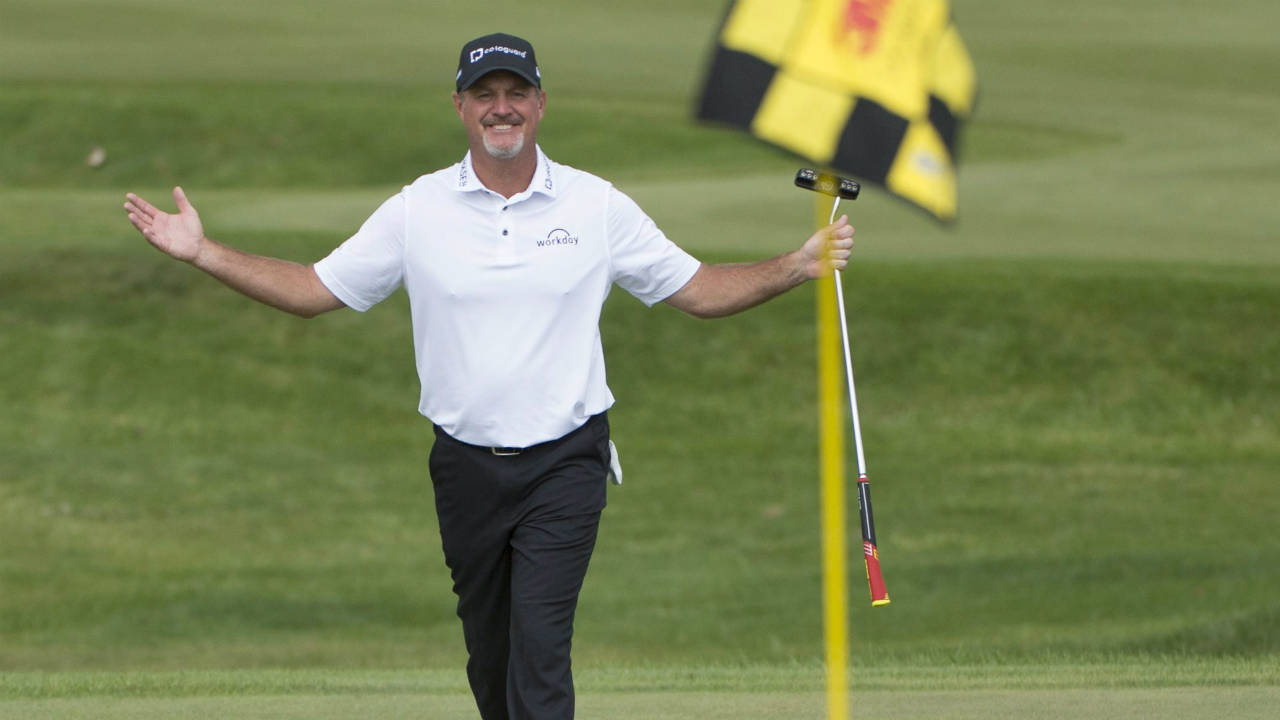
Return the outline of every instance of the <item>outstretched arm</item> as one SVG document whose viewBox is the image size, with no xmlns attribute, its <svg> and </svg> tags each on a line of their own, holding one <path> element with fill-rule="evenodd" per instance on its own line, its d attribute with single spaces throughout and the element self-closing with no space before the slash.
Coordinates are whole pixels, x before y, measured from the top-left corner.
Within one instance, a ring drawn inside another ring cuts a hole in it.
<svg viewBox="0 0 1280 720">
<path fill-rule="evenodd" d="M 846 266 L 853 242 L 854 228 L 848 224 L 848 216 L 841 216 L 836 222 L 814 233 L 798 250 L 756 263 L 719 265 L 703 264 L 686 285 L 665 300 L 668 304 L 690 315 L 701 318 L 723 317 L 743 311 L 773 298 L 805 282 Z"/>
<path fill-rule="evenodd" d="M 175 187 L 172 193 L 179 213 L 173 214 L 163 212 L 139 196 L 129 193 L 124 206 L 130 221 L 150 244 L 171 257 L 188 263 L 208 273 L 233 289 L 255 300 L 284 311 L 304 317 L 310 317 L 345 306 L 322 283 L 311 267 L 279 259 L 245 253 L 213 241 L 205 236 L 198 214 L 180 187 Z"/>
</svg>

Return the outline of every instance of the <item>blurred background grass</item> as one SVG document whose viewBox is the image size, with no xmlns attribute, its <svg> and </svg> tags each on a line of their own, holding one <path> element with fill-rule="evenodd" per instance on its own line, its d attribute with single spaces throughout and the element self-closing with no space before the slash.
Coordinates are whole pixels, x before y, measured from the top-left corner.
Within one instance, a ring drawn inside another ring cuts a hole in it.
<svg viewBox="0 0 1280 720">
<path fill-rule="evenodd" d="M 605 175 L 635 197 L 672 237 L 707 260 L 746 260 L 790 249 L 808 233 L 813 199 L 788 187 L 798 161 L 738 135 L 692 124 L 688 115 L 723 2 L 490 3 L 484 13 L 457 3 L 73 1 L 0 3 L 0 581 L 0 670 L 226 667 L 459 667 L 462 649 L 424 466 L 430 426 L 414 412 L 416 386 L 403 295 L 363 316 L 343 311 L 306 323 L 257 306 L 145 247 L 118 210 L 126 189 L 162 198 L 179 181 L 200 208 L 210 234 L 243 248 L 309 262 L 324 255 L 403 183 L 461 157 L 465 140 L 447 99 L 460 42 L 500 28 L 535 41 L 551 99 L 540 142 L 552 157 Z M 871 657 L 910 663 L 1181 654 L 1270 658 L 1280 653 L 1280 540 L 1272 528 L 1280 506 L 1277 192 L 1280 188 L 1274 4 L 1129 3 L 1098 6 L 960 0 L 952 4 L 982 82 L 979 112 L 962 137 L 961 220 L 946 230 L 875 190 L 848 207 L 859 228 L 858 258 L 845 283 L 884 566 L 894 605 L 871 613 L 856 570 L 852 574 L 855 665 Z M 615 294 L 602 327 L 617 406 L 611 414 L 629 483 L 613 493 L 579 615 L 579 665 L 811 661 L 820 656 L 812 290 L 807 287 L 746 315 L 706 324 Z M 94 146 L 106 151 L 101 167 L 84 162 Z"/>
</svg>

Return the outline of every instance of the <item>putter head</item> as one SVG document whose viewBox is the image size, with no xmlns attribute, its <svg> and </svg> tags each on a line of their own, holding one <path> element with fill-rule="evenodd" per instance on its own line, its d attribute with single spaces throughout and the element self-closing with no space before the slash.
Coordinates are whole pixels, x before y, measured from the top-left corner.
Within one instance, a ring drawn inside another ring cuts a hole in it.
<svg viewBox="0 0 1280 720">
<path fill-rule="evenodd" d="M 807 168 L 803 168 L 797 171 L 794 185 L 830 196 L 851 200 L 856 200 L 860 191 L 860 186 L 856 181 L 832 174 L 821 172 Z"/>
</svg>

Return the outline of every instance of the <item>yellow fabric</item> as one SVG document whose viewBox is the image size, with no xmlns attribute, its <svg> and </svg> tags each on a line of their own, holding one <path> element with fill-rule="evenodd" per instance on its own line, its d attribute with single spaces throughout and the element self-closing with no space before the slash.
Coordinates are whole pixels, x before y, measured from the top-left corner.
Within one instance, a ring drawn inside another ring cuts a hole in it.
<svg viewBox="0 0 1280 720">
<path fill-rule="evenodd" d="M 824 163 L 831 159 L 853 104 L 853 97 L 824 86 L 802 82 L 785 72 L 774 80 L 752 123 L 752 133 L 762 139 L 772 142 L 808 158 Z"/>
<path fill-rule="evenodd" d="M 738 0 L 731 8 L 719 40 L 721 46 L 757 57 L 777 69 L 748 128 L 754 135 L 822 164 L 834 162 L 837 171 L 857 175 L 862 168 L 839 167 L 838 150 L 852 111 L 860 99 L 871 100 L 905 121 L 908 130 L 896 152 L 885 183 L 888 189 L 946 220 L 956 213 L 955 166 L 949 151 L 928 118 L 931 93 L 960 121 L 972 112 L 976 90 L 976 72 L 967 50 L 951 20 L 949 0 Z"/>
<path fill-rule="evenodd" d="M 913 121 L 909 126 L 887 177 L 886 185 L 890 191 L 912 200 L 940 218 L 948 220 L 955 218 L 957 204 L 955 170 L 948 152 L 936 129 L 927 121 Z"/>
<path fill-rule="evenodd" d="M 934 94 L 944 101 L 954 114 L 966 116 L 972 112 L 976 89 L 976 71 L 970 56 L 954 24 L 949 24 L 939 39 L 934 57 L 931 88 Z"/>
<path fill-rule="evenodd" d="M 775 65 L 781 64 L 795 27 L 803 19 L 811 0 L 739 0 L 731 10 L 721 36 L 721 44 L 725 47 L 750 54 Z"/>
<path fill-rule="evenodd" d="M 947 10 L 945 0 L 812 0 L 802 28 L 783 65 L 786 71 L 818 84 L 875 100 L 897 114 L 908 117 L 927 111 L 927 100 L 921 93 L 934 64 L 933 48 L 945 24 Z"/>
</svg>

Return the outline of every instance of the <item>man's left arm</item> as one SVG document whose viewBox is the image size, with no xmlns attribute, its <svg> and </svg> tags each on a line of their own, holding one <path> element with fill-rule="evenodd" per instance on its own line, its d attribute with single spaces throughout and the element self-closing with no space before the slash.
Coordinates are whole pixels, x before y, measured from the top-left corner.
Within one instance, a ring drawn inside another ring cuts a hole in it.
<svg viewBox="0 0 1280 720">
<path fill-rule="evenodd" d="M 851 252 L 854 229 L 842 215 L 836 222 L 817 231 L 797 250 L 760 262 L 741 264 L 703 264 L 685 285 L 666 299 L 666 303 L 694 317 L 713 318 L 728 316 L 754 307 L 806 282 L 846 266 Z"/>
</svg>

